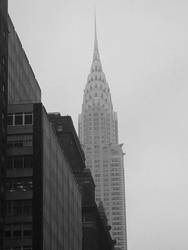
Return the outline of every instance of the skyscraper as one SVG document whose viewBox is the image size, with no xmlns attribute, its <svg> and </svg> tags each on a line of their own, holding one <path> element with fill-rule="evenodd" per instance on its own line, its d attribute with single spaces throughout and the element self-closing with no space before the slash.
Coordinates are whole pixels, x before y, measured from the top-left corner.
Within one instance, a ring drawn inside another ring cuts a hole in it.
<svg viewBox="0 0 188 250">
<path fill-rule="evenodd" d="M 3 228 L 4 222 L 4 198 L 5 194 L 4 190 L 4 180 L 6 173 L 6 140 L 7 128 L 6 130 L 7 124 L 7 107 L 8 85 L 8 28 L 7 24 L 8 6 L 8 1 L 6 0 L 1 0 L 0 3 L 0 249 L 2 249 Z"/>
<path fill-rule="evenodd" d="M 116 239 L 116 249 L 127 250 L 126 220 L 125 201 L 124 165 L 122 145 L 118 141 L 118 126 L 117 113 L 113 111 L 113 108 L 110 91 L 105 75 L 103 71 L 99 53 L 96 26 L 96 20 L 95 22 L 95 27 L 94 50 L 92 63 L 86 86 L 84 91 L 84 95 L 81 114 L 79 116 L 79 137 L 85 153 L 86 159 L 86 166 L 90 168 L 96 184 L 96 202 L 99 204 L 102 200 L 108 219 L 109 223 L 112 227 L 111 233 L 113 238 Z"/>
<path fill-rule="evenodd" d="M 0 66 L 0 89 L 6 98 L 3 101 L 0 96 L 0 126 L 1 124 L 1 117 L 5 129 L 0 127 L 0 149 L 2 148 L 6 156 L 6 167 L 1 165 L 3 158 L 0 151 L 0 244 L 0 250 L 39 250 L 43 249 L 47 250 L 51 249 L 82 250 L 82 217 L 81 194 L 76 181 L 72 173 L 70 161 L 67 160 L 53 127 L 48 118 L 47 113 L 41 102 L 41 91 L 31 66 L 26 55 L 10 18 L 3 19 L 8 26 L 3 27 L 0 21 L 0 58 L 2 62 Z M 5 146 L 1 147 L 1 131 L 5 131 Z M 7 28 L 9 35 L 4 34 Z M 8 116 L 5 114 L 8 109 Z M 0 1 L 0 11 L 1 9 L 1 0 Z M 1 110 L 4 112 L 1 116 Z"/>
</svg>

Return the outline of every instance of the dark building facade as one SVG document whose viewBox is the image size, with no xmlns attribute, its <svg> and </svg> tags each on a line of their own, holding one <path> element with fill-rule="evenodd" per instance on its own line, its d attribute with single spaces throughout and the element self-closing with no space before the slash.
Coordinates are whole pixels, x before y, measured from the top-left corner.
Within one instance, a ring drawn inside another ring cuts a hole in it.
<svg viewBox="0 0 188 250">
<path fill-rule="evenodd" d="M 85 169 L 82 174 L 81 173 L 78 177 L 81 188 L 82 198 L 82 218 L 83 236 L 82 249 L 85 250 L 112 250 L 114 249 L 115 241 L 113 241 L 111 237 L 110 232 L 111 227 L 108 225 L 107 220 L 104 209 L 99 206 L 98 208 L 95 201 L 95 185 L 93 179 L 93 178 L 89 169 Z"/>
<path fill-rule="evenodd" d="M 61 145 L 66 156 L 71 165 L 72 172 L 73 172 L 76 178 L 77 173 L 79 173 L 83 171 L 85 167 L 85 156 L 80 144 L 76 131 L 74 127 L 73 122 L 70 116 L 61 116 L 60 113 L 49 113 L 48 116 L 54 127 Z"/>
<path fill-rule="evenodd" d="M 72 172 L 72 164 L 67 160 L 54 130 L 41 103 L 41 91 L 23 48 L 10 18 L 8 16 L 8 29 L 9 33 L 8 42 L 8 56 L 7 60 L 8 64 L 8 108 L 7 167 L 4 180 L 5 185 L 4 206 L 4 227 L 2 231 L 2 246 L 0 249 L 7 250 L 50 250 L 54 249 L 77 250 L 81 250 L 82 246 L 82 221 L 81 198 L 78 185 Z M 70 152 L 77 157 L 78 152 Z"/>
<path fill-rule="evenodd" d="M 26 55 L 15 29 L 10 17 L 8 15 L 8 28 L 9 32 L 8 41 L 8 103 L 12 104 L 27 103 L 37 103 L 41 102 L 41 91 L 31 66 Z"/>
<path fill-rule="evenodd" d="M 83 232 L 82 245 L 82 250 L 110 250 L 114 249 L 114 242 L 111 237 L 110 232 L 110 228 L 107 222 L 104 210 L 103 209 L 101 213 L 101 208 L 98 208 L 95 201 L 95 186 L 93 178 L 91 174 L 90 170 L 85 168 L 85 156 L 80 144 L 78 137 L 73 124 L 72 120 L 70 116 L 61 116 L 60 113 L 51 113 L 47 115 L 52 123 L 55 129 L 61 145 L 66 156 L 71 165 L 72 171 L 77 181 L 82 197 L 82 228 Z"/>
<path fill-rule="evenodd" d="M 8 5 L 7 0 L 1 0 L 0 3 L 0 249 L 2 249 L 2 243 L 3 227 L 4 221 L 3 223 L 4 213 L 4 182 L 6 163 L 6 129 L 7 123 L 6 125 L 7 117 L 7 103 L 8 81 L 8 32 L 7 21 Z"/>
<path fill-rule="evenodd" d="M 6 209 L 4 239 L 4 246 L 3 250 L 53 250 L 58 250 L 62 249 L 69 250 L 81 250 L 82 240 L 81 196 L 76 182 L 71 170 L 69 162 L 66 159 L 55 133 L 54 129 L 49 121 L 45 110 L 41 103 L 29 104 L 9 105 L 8 112 L 7 159 L 8 158 L 6 181 Z"/>
</svg>

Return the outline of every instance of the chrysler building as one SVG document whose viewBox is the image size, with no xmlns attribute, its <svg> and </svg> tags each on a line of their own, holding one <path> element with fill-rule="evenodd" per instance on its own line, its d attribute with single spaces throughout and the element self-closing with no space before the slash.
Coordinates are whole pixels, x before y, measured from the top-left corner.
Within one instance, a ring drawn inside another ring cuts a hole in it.
<svg viewBox="0 0 188 250">
<path fill-rule="evenodd" d="M 112 101 L 109 86 L 102 68 L 98 46 L 96 27 L 96 20 L 95 22 L 95 27 L 94 50 L 92 63 L 90 72 L 88 76 L 87 83 L 85 87 L 81 114 L 79 116 L 79 137 L 85 153 L 86 159 L 86 166 L 91 170 L 96 186 L 96 201 L 98 205 L 100 201 L 103 203 L 108 220 L 108 223 L 112 226 L 111 231 L 112 236 L 116 241 L 116 249 L 121 250 L 127 250 L 126 216 L 125 199 L 124 163 L 124 154 L 122 148 L 122 144 L 119 144 L 118 137 L 118 125 L 117 114 L 113 109 Z"/>
</svg>

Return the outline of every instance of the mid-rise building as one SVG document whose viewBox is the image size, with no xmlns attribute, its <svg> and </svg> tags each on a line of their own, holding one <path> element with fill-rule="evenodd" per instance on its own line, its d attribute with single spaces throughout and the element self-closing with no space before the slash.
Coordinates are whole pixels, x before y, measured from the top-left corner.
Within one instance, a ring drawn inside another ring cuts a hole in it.
<svg viewBox="0 0 188 250">
<path fill-rule="evenodd" d="M 6 165 L 6 142 L 7 112 L 7 108 L 8 76 L 8 29 L 7 24 L 8 6 L 7 0 L 1 0 L 0 3 L 0 249 L 2 249 L 3 228 L 4 212 L 4 181 Z"/>
<path fill-rule="evenodd" d="M 116 249 L 125 250 L 127 249 L 126 217 L 125 200 L 124 164 L 122 144 L 119 144 L 118 135 L 118 125 L 117 114 L 113 109 L 112 101 L 109 86 L 102 68 L 98 46 L 96 27 L 95 23 L 95 35 L 93 59 L 90 72 L 87 81 L 86 87 L 85 87 L 81 114 L 79 116 L 79 137 L 85 153 L 86 159 L 86 166 L 91 170 L 96 186 L 96 201 L 98 205 L 101 201 L 103 203 L 109 223 L 112 227 L 111 233 L 113 238 L 116 240 Z"/>
<path fill-rule="evenodd" d="M 78 137 L 73 124 L 72 120 L 70 116 L 61 116 L 60 113 L 50 113 L 48 116 L 54 127 L 61 145 L 66 156 L 71 165 L 72 172 L 74 175 L 79 187 L 82 197 L 82 227 L 83 233 L 82 250 L 113 250 L 115 242 L 112 239 L 109 231 L 111 227 L 108 225 L 106 216 L 104 210 L 102 214 L 100 209 L 98 209 L 95 200 L 95 186 L 93 178 L 90 170 L 85 168 L 85 156 L 80 144 Z"/>
<path fill-rule="evenodd" d="M 82 234 L 81 197 L 77 183 L 72 173 L 70 165 L 66 158 L 52 125 L 49 121 L 45 110 L 41 103 L 35 104 L 27 104 L 9 105 L 8 112 L 7 158 L 8 160 L 7 170 L 5 183 L 6 187 L 6 209 L 4 239 L 4 246 L 3 250 L 41 250 L 64 249 L 81 250 L 82 244 Z"/>
</svg>

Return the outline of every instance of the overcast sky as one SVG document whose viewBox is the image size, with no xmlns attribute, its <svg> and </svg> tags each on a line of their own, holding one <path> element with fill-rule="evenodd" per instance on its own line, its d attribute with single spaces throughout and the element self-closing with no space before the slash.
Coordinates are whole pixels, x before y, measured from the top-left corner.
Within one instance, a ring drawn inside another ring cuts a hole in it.
<svg viewBox="0 0 188 250">
<path fill-rule="evenodd" d="M 58 111 L 65 115 L 71 115 L 77 129 L 77 117 L 81 110 L 84 89 L 92 60 L 94 37 L 94 11 L 95 5 L 97 10 L 97 29 L 100 54 L 104 72 L 110 87 L 114 109 L 118 112 L 119 124 L 119 136 L 120 142 L 124 143 L 126 174 L 126 185 L 128 244 L 129 250 L 188 250 L 188 110 L 188 13 L 188 0 L 178 0 L 59 0 L 9 0 L 9 12 L 41 88 L 42 92 L 42 99 L 47 111 Z"/>
</svg>

